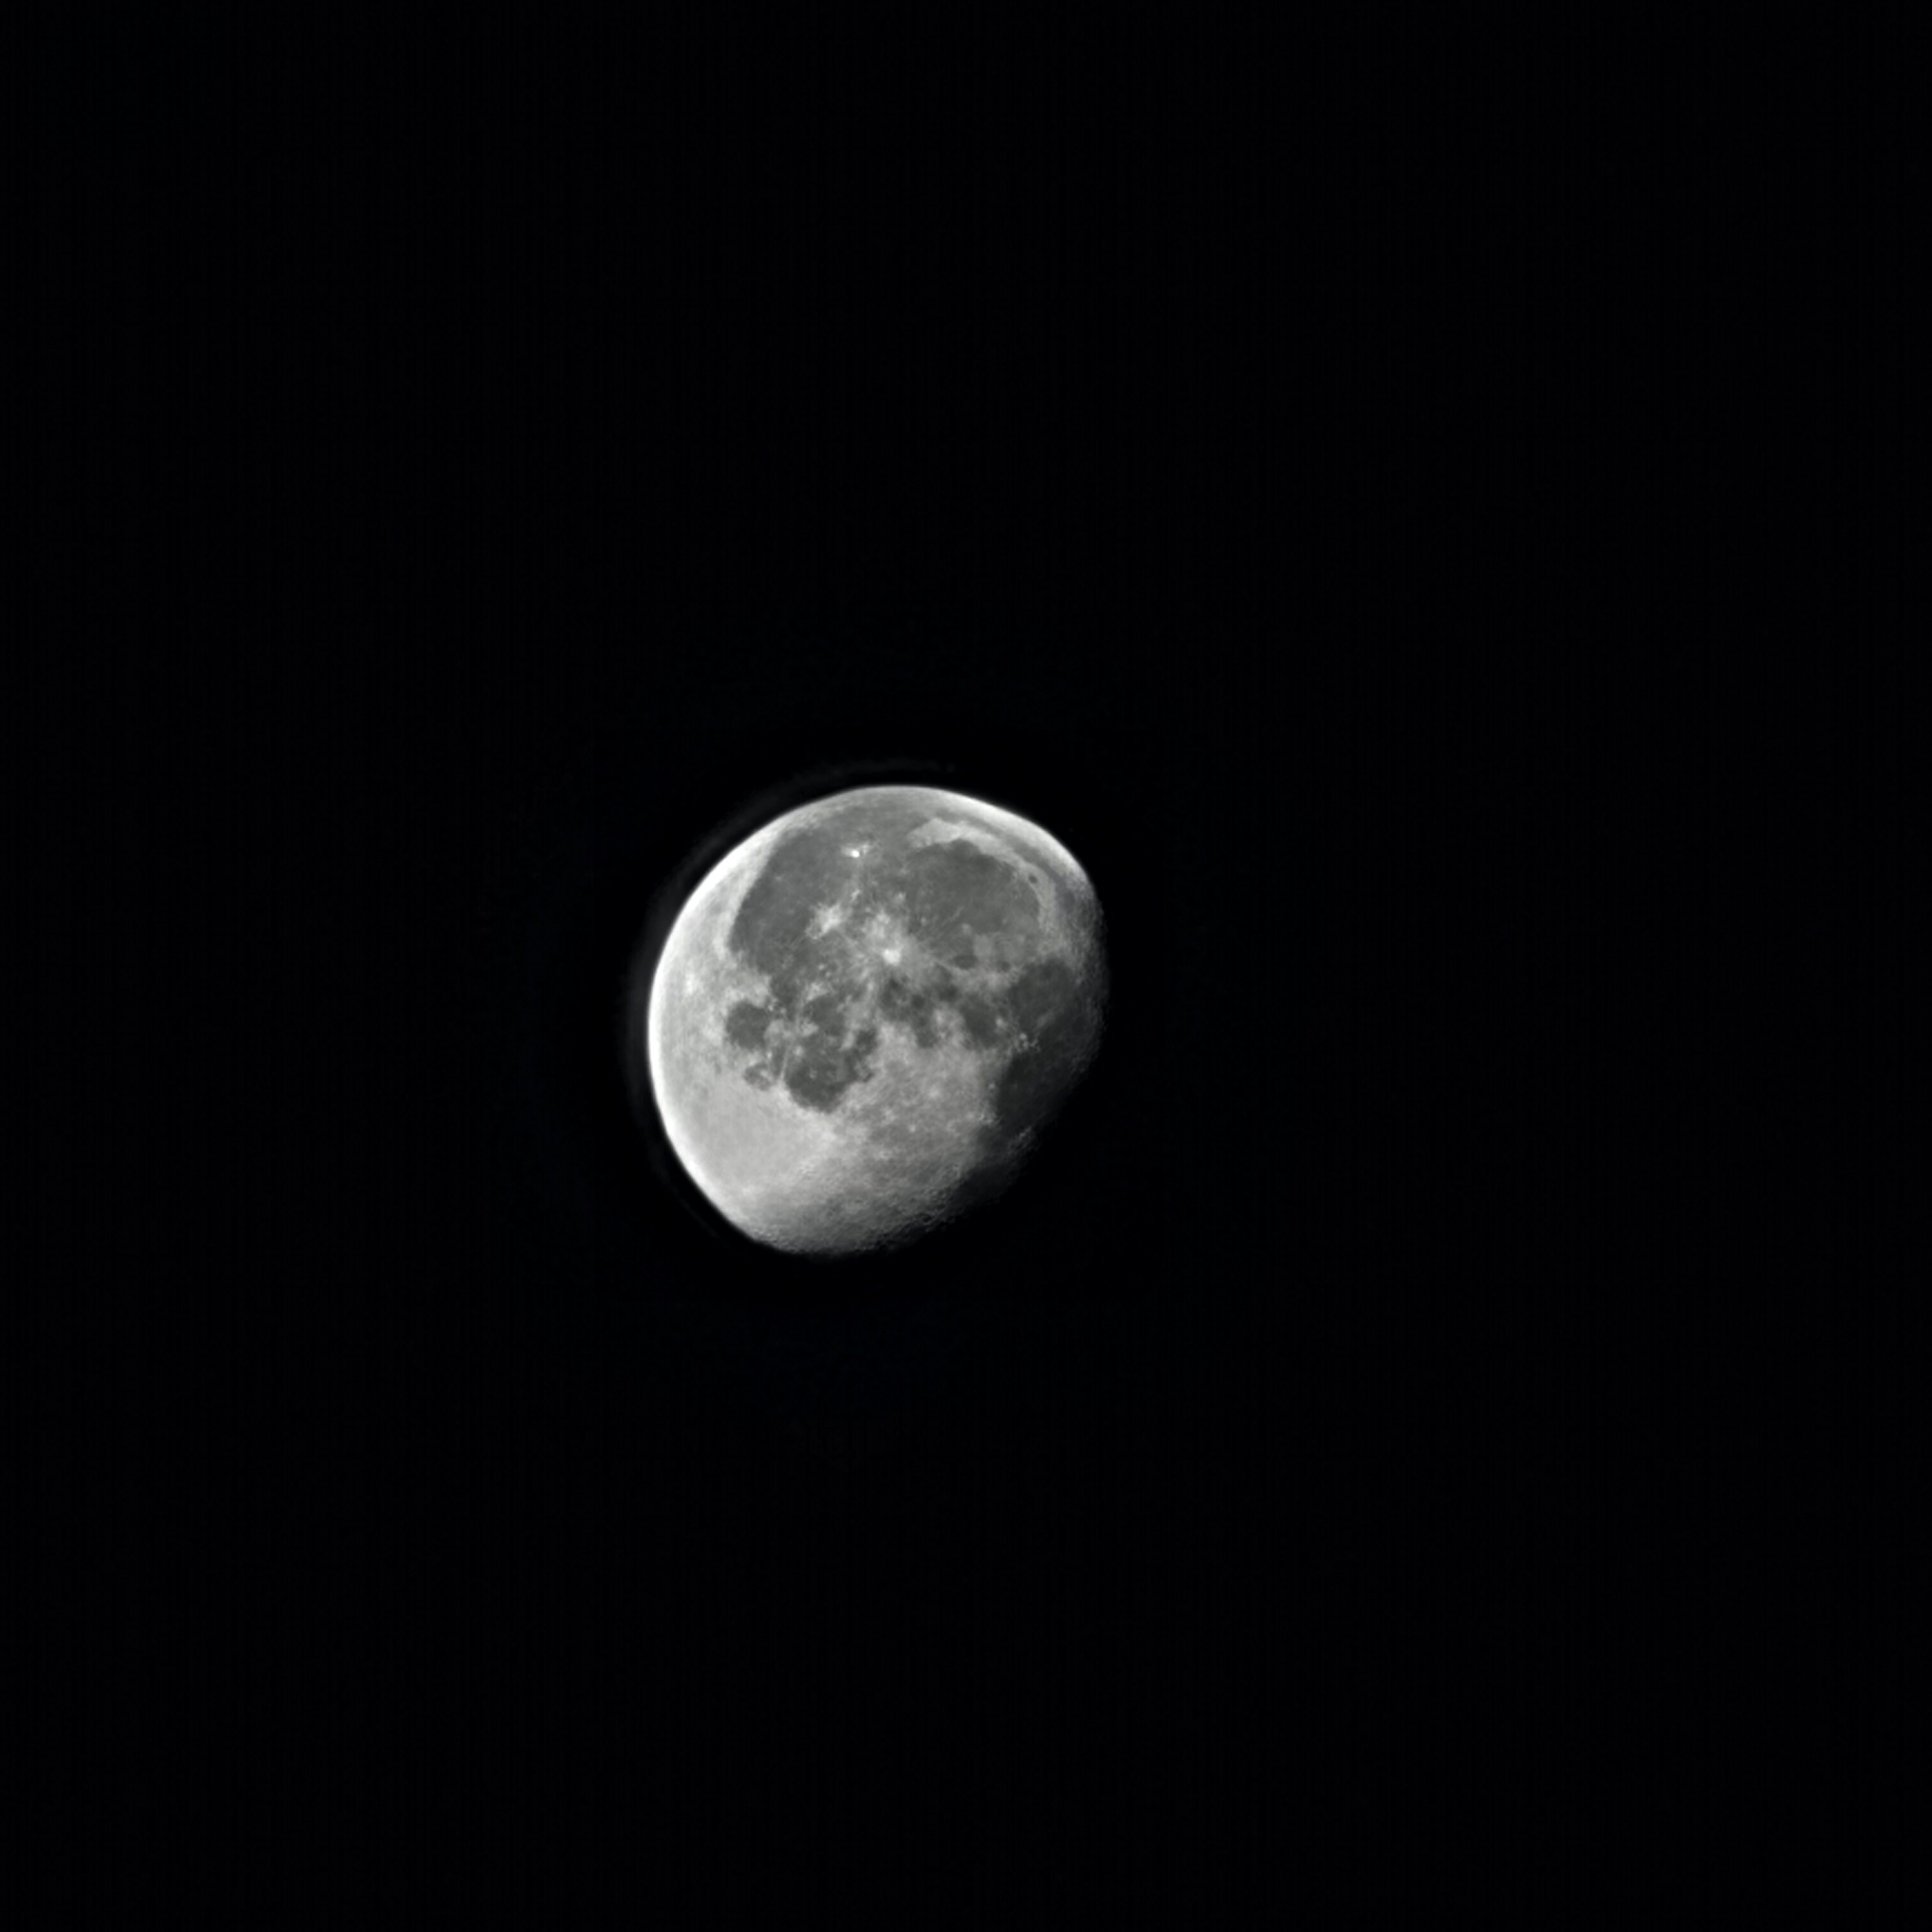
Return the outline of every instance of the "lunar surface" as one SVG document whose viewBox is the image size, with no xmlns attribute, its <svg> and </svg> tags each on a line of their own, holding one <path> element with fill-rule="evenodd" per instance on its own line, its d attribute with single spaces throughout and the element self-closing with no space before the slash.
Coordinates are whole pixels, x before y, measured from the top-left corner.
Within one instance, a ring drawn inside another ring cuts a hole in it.
<svg viewBox="0 0 1932 1932">
<path fill-rule="evenodd" d="M 1099 904 L 1074 856 L 1047 832 L 997 806 L 944 790 L 893 785 L 849 791 L 787 813 L 730 851 L 705 878 L 677 916 L 658 959 L 638 1030 L 655 1100 L 671 1146 L 698 1187 L 730 1222 L 757 1240 L 789 1252 L 832 1256 L 896 1245 L 940 1222 L 1012 1175 L 1042 1125 L 1090 1065 L 1100 1041 L 1106 980 Z"/>
</svg>

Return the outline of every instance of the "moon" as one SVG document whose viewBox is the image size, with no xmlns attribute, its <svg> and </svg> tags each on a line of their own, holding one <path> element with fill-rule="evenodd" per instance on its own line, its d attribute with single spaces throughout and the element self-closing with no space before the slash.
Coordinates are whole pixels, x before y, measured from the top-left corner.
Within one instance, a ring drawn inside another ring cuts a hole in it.
<svg viewBox="0 0 1932 1932">
<path fill-rule="evenodd" d="M 1012 1176 L 1043 1126 L 1092 1063 L 1102 1030 L 1107 979 L 1100 903 L 1081 864 L 1052 834 L 1001 807 L 944 790 L 884 785 L 847 791 L 786 813 L 747 838 L 711 868 L 676 916 L 628 1031 L 671 1148 L 695 1184 L 730 1222 L 759 1243 L 792 1253 L 832 1256 L 896 1246 L 946 1221 Z"/>
</svg>

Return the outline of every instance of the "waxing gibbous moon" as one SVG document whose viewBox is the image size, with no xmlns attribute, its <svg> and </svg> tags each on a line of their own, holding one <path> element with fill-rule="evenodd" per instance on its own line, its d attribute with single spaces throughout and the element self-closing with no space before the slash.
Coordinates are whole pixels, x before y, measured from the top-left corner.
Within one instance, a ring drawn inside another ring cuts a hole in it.
<svg viewBox="0 0 1932 1932">
<path fill-rule="evenodd" d="M 788 812 L 744 841 L 709 872 L 676 916 L 628 1030 L 672 1148 L 694 1182 L 728 1220 L 756 1240 L 793 1253 L 836 1256 L 896 1245 L 944 1221 L 1012 1174 L 1046 1121 L 1089 1066 L 1100 1042 L 1107 982 L 1100 911 L 1091 884 L 1074 856 L 1051 834 L 1002 808 L 944 790 L 884 785 L 848 791 Z"/>
</svg>

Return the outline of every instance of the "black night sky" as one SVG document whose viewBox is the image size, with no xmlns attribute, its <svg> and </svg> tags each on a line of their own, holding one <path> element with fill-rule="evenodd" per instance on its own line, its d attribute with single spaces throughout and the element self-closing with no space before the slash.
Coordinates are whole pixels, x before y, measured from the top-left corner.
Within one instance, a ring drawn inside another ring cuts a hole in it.
<svg viewBox="0 0 1932 1932">
<path fill-rule="evenodd" d="M 1678 86 L 1666 62 L 1613 88 L 1571 47 L 1513 46 L 1533 86 L 1445 32 L 1314 32 L 1282 68 L 1232 44 L 1178 58 L 1119 20 L 1102 50 L 968 22 L 861 48 L 808 33 L 646 49 L 554 24 L 532 44 L 365 45 L 320 26 L 156 26 L 96 50 L 86 234 L 92 681 L 84 773 L 98 1166 L 88 1216 L 85 1705 L 73 1771 L 88 1824 L 79 1923 L 146 1923 L 232 1891 L 265 1925 L 318 1892 L 396 1923 L 458 1906 L 508 1924 L 794 1925 L 847 1911 L 916 1929 L 1077 1924 L 1129 1898 L 1168 1927 L 1232 1925 L 1251 1896 L 1319 1923 L 1418 1924 L 1514 1886 L 1557 1924 L 1586 1865 L 1622 1923 L 1648 1922 L 1694 1830 L 1695 1730 L 1674 1674 L 1699 1642 L 1702 1492 L 1683 1480 L 1703 1359 L 1696 1210 L 1698 649 L 1684 595 L 1700 437 Z M 817 788 L 899 775 L 1008 802 L 1081 856 L 1107 912 L 1114 999 L 1096 1070 L 1009 1198 L 929 1244 L 844 1270 L 801 1266 L 724 1238 L 634 1127 L 616 1058 L 617 1000 L 637 939 L 728 839 Z"/>
</svg>

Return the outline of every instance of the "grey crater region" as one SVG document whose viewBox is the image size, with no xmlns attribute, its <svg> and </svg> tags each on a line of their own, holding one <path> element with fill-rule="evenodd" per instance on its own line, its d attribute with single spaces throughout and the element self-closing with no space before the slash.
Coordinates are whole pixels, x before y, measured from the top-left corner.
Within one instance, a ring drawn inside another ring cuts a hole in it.
<svg viewBox="0 0 1932 1932">
<path fill-rule="evenodd" d="M 944 1221 L 1010 1180 L 1044 1124 L 1090 1065 L 1100 1038 L 1107 982 L 1100 912 L 1090 882 L 1072 854 L 1048 832 L 1001 808 L 943 790 L 891 785 L 849 791 L 789 812 L 746 840 L 711 869 L 678 914 L 631 1032 L 671 1147 L 697 1186 L 729 1221 L 758 1241 L 794 1253 L 833 1256 L 895 1246 Z"/>
</svg>

